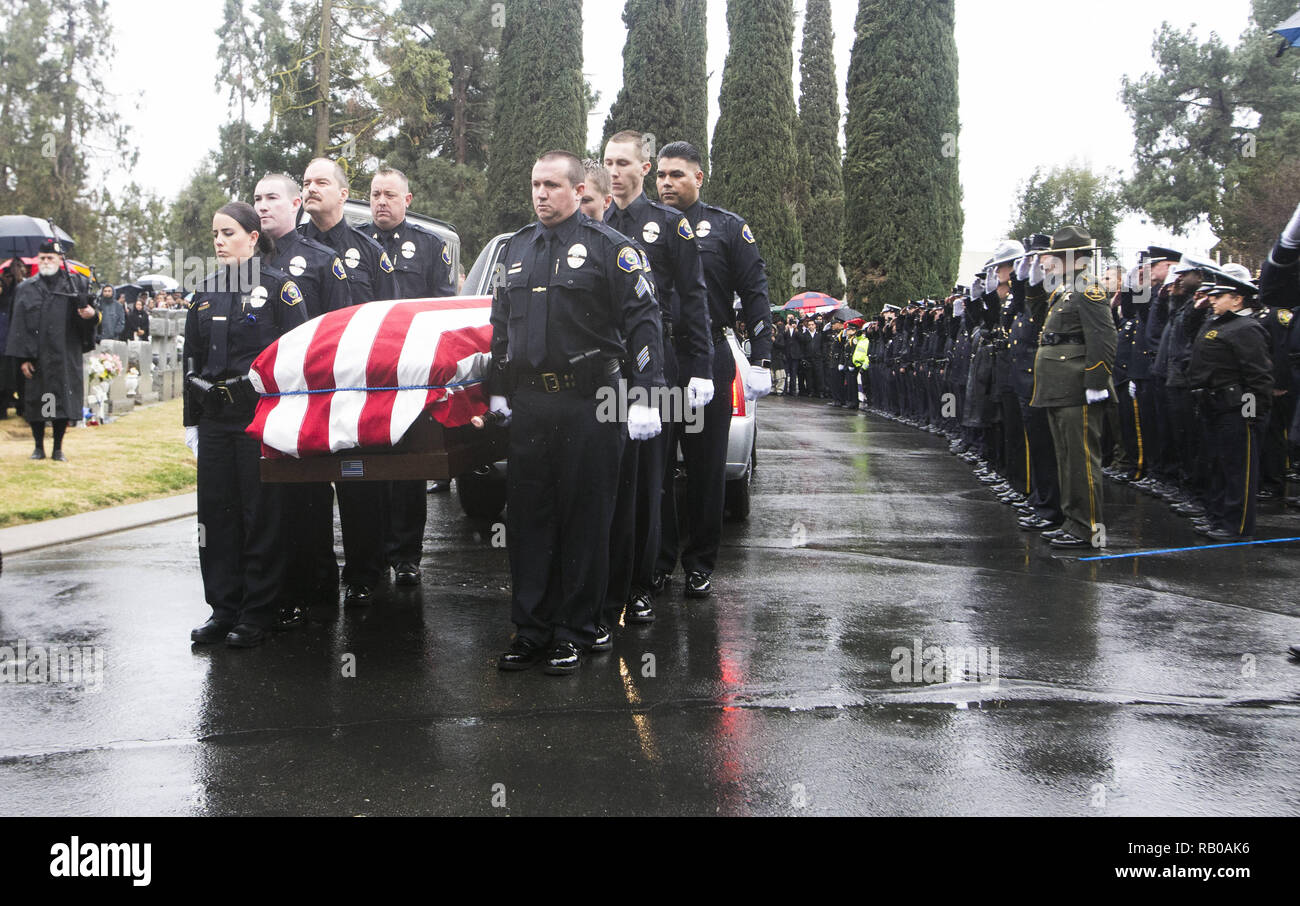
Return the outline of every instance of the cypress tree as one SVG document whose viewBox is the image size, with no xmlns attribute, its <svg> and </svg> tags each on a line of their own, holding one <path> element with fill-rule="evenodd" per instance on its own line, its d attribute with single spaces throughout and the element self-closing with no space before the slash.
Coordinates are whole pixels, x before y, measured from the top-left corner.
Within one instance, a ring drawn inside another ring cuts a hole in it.
<svg viewBox="0 0 1300 906">
<path fill-rule="evenodd" d="M 838 272 L 842 242 L 843 194 L 839 140 L 839 108 L 833 56 L 833 35 L 829 0 L 807 0 L 800 60 L 801 79 L 799 125 L 797 134 L 800 157 L 800 173 L 807 186 L 807 201 L 799 208 L 801 232 L 803 237 L 806 288 L 839 297 L 844 289 Z"/>
<path fill-rule="evenodd" d="M 686 88 L 686 48 L 684 44 L 683 15 L 684 0 L 627 0 L 623 13 L 623 20 L 629 31 L 624 49 L 623 84 L 605 122 L 600 148 L 602 152 L 610 136 L 621 130 L 632 129 L 654 135 L 654 144 L 646 150 L 652 158 L 660 147 L 687 135 L 687 112 L 692 100 Z M 645 191 L 651 198 L 656 197 L 654 168 L 645 178 Z"/>
<path fill-rule="evenodd" d="M 490 216 L 498 231 L 516 230 L 533 218 L 529 189 L 531 169 L 538 155 L 549 150 L 568 150 L 582 156 L 586 141 L 587 88 L 582 72 L 582 0 L 506 0 L 499 60 L 499 83 L 493 111 L 493 135 L 489 152 L 488 177 Z"/>
<path fill-rule="evenodd" d="M 797 154 L 794 138 L 795 111 L 793 93 L 793 10 L 791 0 L 728 0 L 727 17 L 730 39 L 719 99 L 720 115 L 715 128 L 712 151 L 712 174 L 705 186 L 706 200 L 740 214 L 749 223 L 765 260 L 771 302 L 780 305 L 790 296 L 792 266 L 802 260 L 802 242 L 795 215 Z"/>
<path fill-rule="evenodd" d="M 686 72 L 684 82 L 686 97 L 683 113 L 685 120 L 684 132 L 679 138 L 689 142 L 699 150 L 702 160 L 702 169 L 708 174 L 708 104 L 709 100 L 707 56 L 707 0 L 682 0 L 683 45 L 685 49 Z"/>
<path fill-rule="evenodd" d="M 957 154 L 958 111 L 957 56 L 954 32 L 954 0 L 929 0 L 923 3 L 898 4 L 895 0 L 860 0 L 848 80 L 847 152 L 843 173 L 845 197 L 844 260 L 850 290 L 862 311 L 877 312 L 884 303 L 900 304 L 923 295 L 940 296 L 950 288 L 957 273 L 963 223 Z"/>
</svg>

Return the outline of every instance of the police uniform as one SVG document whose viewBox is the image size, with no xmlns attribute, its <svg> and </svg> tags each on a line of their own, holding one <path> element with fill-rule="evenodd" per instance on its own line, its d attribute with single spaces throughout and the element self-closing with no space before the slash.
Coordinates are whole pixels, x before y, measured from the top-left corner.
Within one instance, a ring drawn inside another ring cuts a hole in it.
<svg viewBox="0 0 1300 906">
<path fill-rule="evenodd" d="M 372 221 L 359 228 L 382 246 L 394 269 L 395 298 L 409 299 L 455 296 L 455 284 L 451 276 L 452 255 L 449 246 L 431 231 L 405 219 L 391 230 L 382 230 Z M 386 562 L 395 569 L 397 582 L 416 585 L 427 520 L 426 481 L 389 481 L 389 514 L 385 536 Z"/>
<path fill-rule="evenodd" d="M 1098 527 L 1104 526 L 1102 505 L 1101 436 L 1105 415 L 1104 404 L 1087 404 L 1085 391 L 1107 391 L 1113 399 L 1112 375 L 1117 336 L 1106 293 L 1100 284 L 1087 277 L 1081 291 L 1073 285 L 1082 273 L 1067 274 L 1065 282 L 1048 293 L 1042 284 L 1030 285 L 1026 299 L 1035 320 L 1044 324 L 1035 360 L 1033 393 L 1030 405 L 1047 410 L 1056 457 L 1064 524 L 1049 539 L 1055 547 L 1070 547 L 1093 542 Z M 1043 254 L 1073 250 L 1086 255 L 1091 249 L 1091 238 L 1082 230 L 1066 226 L 1053 237 L 1053 248 Z"/>
<path fill-rule="evenodd" d="M 666 386 L 686 386 L 691 378 L 711 378 L 713 352 L 706 290 L 697 239 L 685 214 L 640 194 L 624 209 L 615 204 L 606 209 L 605 222 L 633 242 L 647 257 L 652 275 L 662 322 L 664 375 Z M 609 585 L 601 621 L 606 628 L 615 624 L 624 604 L 637 594 L 638 602 L 628 614 L 628 620 L 644 622 L 654 619 L 649 603 L 654 568 L 661 542 L 662 498 L 676 467 L 676 456 L 667 456 L 674 431 L 669 424 L 659 435 L 644 441 L 629 441 L 625 447 L 611 540 Z"/>
<path fill-rule="evenodd" d="M 295 483 L 284 484 L 281 490 L 286 554 L 280 623 L 282 627 L 297 625 L 302 619 L 301 605 L 327 598 L 337 602 L 339 574 L 334 552 L 333 491 L 329 482 Z M 337 253 L 331 248 L 294 230 L 276 239 L 276 253 L 269 261 L 271 266 L 286 273 L 300 289 L 307 320 L 346 307 L 352 302 L 346 269 Z"/>
<path fill-rule="evenodd" d="M 1286 349 L 1284 354 L 1289 368 L 1287 385 L 1278 385 L 1276 389 L 1285 389 L 1289 392 L 1277 401 L 1292 409 L 1292 421 L 1288 428 L 1288 440 L 1293 444 L 1300 438 L 1300 409 L 1295 400 L 1296 393 L 1300 391 L 1300 381 L 1295 380 L 1300 374 L 1300 328 L 1293 324 L 1295 316 L 1300 313 L 1300 280 L 1297 269 L 1297 262 L 1300 258 L 1300 248 L 1289 248 L 1278 242 L 1261 268 L 1259 280 L 1260 304 L 1289 313 Z M 1288 505 L 1300 505 L 1300 496 L 1287 499 Z"/>
<path fill-rule="evenodd" d="M 254 359 L 280 336 L 309 319 L 300 288 L 287 274 L 262 263 L 253 282 L 250 265 L 260 262 L 251 258 L 240 267 L 227 269 L 209 276 L 189 304 L 185 328 L 187 381 L 184 396 L 184 425 L 198 427 L 198 522 L 201 532 L 199 554 L 206 599 L 213 611 L 212 622 L 229 628 L 251 627 L 251 636 L 243 641 L 253 645 L 276 618 L 275 601 L 283 575 L 284 553 L 280 543 L 281 495 L 278 485 L 260 482 L 260 445 L 244 432 L 253 417 L 257 394 L 246 377 Z"/>
<path fill-rule="evenodd" d="M 1261 439 L 1260 496 L 1269 499 L 1280 497 L 1283 493 L 1287 466 L 1288 431 L 1295 409 L 1290 362 L 1287 352 L 1290 342 L 1292 315 L 1290 310 L 1262 304 L 1257 306 L 1253 316 L 1265 327 L 1270 339 L 1269 350 L 1274 366 L 1274 389 L 1286 392 L 1273 397 L 1271 411 Z"/>
<path fill-rule="evenodd" d="M 334 484 L 338 502 L 345 561 L 342 579 L 348 586 L 348 601 L 358 604 L 369 603 L 370 593 L 387 571 L 384 546 L 388 507 L 388 484 L 383 482 L 338 481 Z M 334 250 L 345 268 L 352 305 L 396 298 L 393 264 L 384 250 L 371 236 L 353 227 L 343 218 L 327 231 L 321 231 L 310 221 L 297 228 L 301 234 Z"/>
<path fill-rule="evenodd" d="M 1248 308 L 1210 318 L 1200 332 L 1193 349 L 1186 376 L 1206 423 L 1215 467 L 1206 505 L 1210 524 L 1206 533 L 1215 541 L 1250 540 L 1254 533 L 1255 498 L 1259 482 L 1261 429 L 1268 419 L 1274 383 L 1268 332 Z M 1215 275 L 1213 292 L 1241 292 L 1249 306 L 1256 288 L 1223 275 Z"/>
<path fill-rule="evenodd" d="M 723 327 L 734 325 L 736 314 L 731 300 L 738 294 L 750 338 L 752 363 L 770 367 L 772 332 L 765 266 L 750 227 L 738 214 L 698 201 L 684 211 L 698 241 L 707 291 L 713 352 L 714 399 L 703 409 L 702 430 L 686 432 L 683 425 L 675 426 L 687 473 L 686 513 L 683 526 L 679 529 L 674 494 L 668 486 L 663 494 L 662 537 L 656 571 L 666 576 L 672 574 L 679 557 L 685 574 L 700 573 L 707 579 L 714 570 L 721 536 L 724 505 L 726 454 L 733 406 L 731 389 L 736 373 L 736 361 L 726 342 Z M 670 442 L 668 448 L 670 461 L 676 446 Z"/>
<path fill-rule="evenodd" d="M 578 212 L 551 228 L 534 221 L 511 237 L 502 260 L 507 269 L 495 292 L 491 312 L 493 361 L 485 386 L 491 395 L 508 395 L 513 412 L 509 444 L 507 531 L 512 582 L 512 618 L 517 627 L 516 642 L 538 647 L 562 642 L 584 651 L 595 642 L 598 616 L 607 586 L 610 530 L 626 427 L 616 414 L 598 409 L 596 395 L 601 387 L 618 386 L 624 355 L 629 359 L 627 381 L 642 392 L 663 385 L 662 340 L 658 305 L 642 257 L 617 231 Z"/>
</svg>

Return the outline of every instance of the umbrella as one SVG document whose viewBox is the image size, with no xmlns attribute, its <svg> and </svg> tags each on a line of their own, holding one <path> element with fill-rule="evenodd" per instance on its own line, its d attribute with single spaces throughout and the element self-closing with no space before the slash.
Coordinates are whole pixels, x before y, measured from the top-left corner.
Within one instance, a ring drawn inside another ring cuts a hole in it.
<svg viewBox="0 0 1300 906">
<path fill-rule="evenodd" d="M 793 297 L 781 308 L 785 311 L 794 311 L 806 313 L 812 313 L 830 311 L 842 307 L 842 302 L 826 294 L 817 292 L 805 292 Z"/>
<path fill-rule="evenodd" d="M 143 287 L 137 284 L 124 284 L 114 287 L 114 296 L 121 295 L 125 296 L 126 301 L 129 306 L 133 306 L 137 298 L 145 291 Z"/>
<path fill-rule="evenodd" d="M 1272 33 L 1280 35 L 1285 39 L 1278 51 L 1277 56 L 1281 56 L 1288 47 L 1300 45 L 1300 12 L 1297 12 L 1272 30 Z"/>
<path fill-rule="evenodd" d="M 47 220 L 26 215 L 0 215 L 0 255 L 30 257 L 35 256 L 42 241 L 56 236 L 70 251 L 75 245 L 75 241 L 63 230 L 54 226 Z"/>
<path fill-rule="evenodd" d="M 831 317 L 835 320 L 846 321 L 857 319 L 862 319 L 865 317 L 859 312 L 844 305 L 843 307 L 833 310 Z"/>
<path fill-rule="evenodd" d="M 168 276 L 161 274 L 148 274 L 138 278 L 133 282 L 151 292 L 165 291 L 170 292 L 180 288 L 179 282 Z"/>
</svg>

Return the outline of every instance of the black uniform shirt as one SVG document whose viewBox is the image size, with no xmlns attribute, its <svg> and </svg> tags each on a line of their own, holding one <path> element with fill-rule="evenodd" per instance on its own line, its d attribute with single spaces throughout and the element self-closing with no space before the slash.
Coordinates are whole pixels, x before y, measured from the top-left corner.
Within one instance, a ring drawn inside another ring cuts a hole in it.
<svg viewBox="0 0 1300 906">
<path fill-rule="evenodd" d="M 293 230 L 276 240 L 276 254 L 269 261 L 270 266 L 286 273 L 298 286 L 304 298 L 308 319 L 348 307 L 351 301 L 346 271 L 339 257 L 332 249 Z"/>
<path fill-rule="evenodd" d="M 713 353 L 707 293 L 697 240 L 689 221 L 682 212 L 650 199 L 642 193 L 624 210 L 613 204 L 606 211 L 605 222 L 640 245 L 650 261 L 665 328 L 672 324 L 676 355 L 686 364 L 689 377 L 711 378 Z"/>
<path fill-rule="evenodd" d="M 509 241 L 503 260 L 507 270 L 494 291 L 491 316 L 493 368 L 487 383 L 489 393 L 503 393 L 506 363 L 521 370 L 570 371 L 570 361 L 593 350 L 610 359 L 627 358 L 629 382 L 642 387 L 663 386 L 663 347 L 659 308 L 642 255 L 620 233 L 578 211 L 552 229 L 535 221 L 520 229 Z M 544 359 L 539 363 L 531 362 L 529 340 L 538 318 L 544 318 Z"/>
<path fill-rule="evenodd" d="M 452 296 L 456 294 L 456 286 L 451 274 L 452 257 L 450 249 L 439 235 L 405 219 L 391 231 L 383 231 L 372 221 L 362 226 L 361 230 L 370 236 L 383 247 L 393 266 L 396 289 L 395 298 L 414 299 Z"/>
<path fill-rule="evenodd" d="M 1218 389 L 1237 383 L 1244 393 L 1255 394 L 1257 415 L 1262 417 L 1271 406 L 1273 386 L 1272 363 L 1269 354 L 1269 338 L 1266 329 L 1253 316 L 1228 312 L 1221 316 L 1210 318 L 1195 342 L 1186 374 L 1188 386 L 1193 389 Z"/>
<path fill-rule="evenodd" d="M 351 226 L 344 218 L 326 232 L 321 232 L 311 220 L 297 228 L 305 237 L 315 240 L 334 250 L 344 263 L 349 283 L 351 304 L 356 305 L 378 300 L 390 300 L 398 297 L 393 277 L 394 267 L 383 248 L 367 234 Z"/>
<path fill-rule="evenodd" d="M 738 294 L 751 342 L 751 362 L 771 359 L 771 319 L 765 265 L 750 227 L 738 214 L 698 201 L 684 211 L 693 228 L 700 250 L 708 296 L 710 320 L 714 330 L 735 324 L 735 315 L 732 300 Z"/>
</svg>

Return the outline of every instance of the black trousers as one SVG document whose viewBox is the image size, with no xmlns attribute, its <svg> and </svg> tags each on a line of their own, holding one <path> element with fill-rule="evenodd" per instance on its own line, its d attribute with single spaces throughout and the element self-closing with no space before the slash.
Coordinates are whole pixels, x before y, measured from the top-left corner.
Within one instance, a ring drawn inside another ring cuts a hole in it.
<svg viewBox="0 0 1300 906">
<path fill-rule="evenodd" d="M 678 516 L 672 480 L 666 481 L 664 489 L 660 547 L 656 568 L 669 575 L 674 571 L 679 558 L 684 572 L 713 573 L 721 540 L 725 493 L 727 449 L 732 415 L 732 384 L 735 377 L 736 361 L 726 343 L 715 345 L 713 379 L 716 395 L 705 409 L 703 420 L 688 430 L 686 425 L 677 425 L 674 433 L 681 446 L 686 473 L 686 495 L 684 512 Z M 675 445 L 670 442 L 666 452 L 666 472 L 671 475 L 675 462 Z"/>
<path fill-rule="evenodd" d="M 286 554 L 283 588 L 286 596 L 305 602 L 321 597 L 333 598 L 337 604 L 339 571 L 334 551 L 333 509 L 334 495 L 330 483 L 287 483 L 282 486 L 282 536 Z"/>
<path fill-rule="evenodd" d="M 387 564 L 394 565 L 405 562 L 418 564 L 421 559 L 428 512 L 426 486 L 425 480 L 389 482 L 389 517 L 385 541 Z"/>
<path fill-rule="evenodd" d="M 1216 527 L 1243 536 L 1254 535 L 1256 510 L 1256 494 L 1259 486 L 1261 425 L 1259 421 L 1243 419 L 1240 410 L 1234 409 L 1211 415 L 1208 420 L 1209 435 L 1214 463 L 1214 471 L 1207 503 L 1208 512 Z"/>
<path fill-rule="evenodd" d="M 389 503 L 388 482 L 376 481 L 339 481 L 335 483 L 345 561 L 342 575 L 344 583 L 365 585 L 372 588 L 378 585 L 387 571 L 385 552 L 385 535 L 389 521 L 388 513 Z"/>
<path fill-rule="evenodd" d="M 1028 446 L 1032 489 L 1028 502 L 1038 516 L 1053 522 L 1063 521 L 1055 448 L 1046 409 L 1029 406 L 1027 400 L 1020 398 L 1020 411 Z"/>
<path fill-rule="evenodd" d="M 199 555 L 206 600 L 213 611 L 212 618 L 225 623 L 246 623 L 268 628 L 277 616 L 276 601 L 282 578 L 284 558 L 280 540 L 281 518 L 281 486 L 260 481 L 260 442 L 244 433 L 248 420 L 205 418 L 200 421 L 197 472 L 197 515 L 199 527 Z"/>
<path fill-rule="evenodd" d="M 1139 427 L 1137 403 L 1128 390 L 1128 381 L 1116 377 L 1116 411 L 1119 428 L 1118 442 L 1112 462 L 1113 466 L 1127 474 L 1140 476 L 1142 461 L 1139 439 Z"/>
<path fill-rule="evenodd" d="M 787 359 L 786 368 L 787 376 L 786 395 L 798 395 L 803 386 L 802 381 L 807 379 L 802 377 L 800 360 L 796 357 L 791 357 Z"/>
<path fill-rule="evenodd" d="M 1280 492 L 1283 487 L 1288 466 L 1289 441 L 1288 432 L 1295 411 L 1295 403 L 1292 393 L 1272 397 L 1272 406 L 1262 438 L 1261 463 L 1261 486 Z"/>
<path fill-rule="evenodd" d="M 609 542 L 626 431 L 624 423 L 598 420 L 595 398 L 571 390 L 552 394 L 531 390 L 519 390 L 512 399 L 513 414 L 509 444 L 507 539 L 512 582 L 512 618 L 519 634 L 542 646 L 554 641 L 568 641 L 587 649 L 595 640 L 595 625 L 608 588 Z"/>
<path fill-rule="evenodd" d="M 1013 391 L 1003 388 L 998 397 L 1001 414 L 1000 426 L 1003 440 L 1004 469 L 1001 473 L 1016 492 L 1028 495 L 1031 487 L 1027 437 L 1022 420 L 1019 399 Z"/>
</svg>

